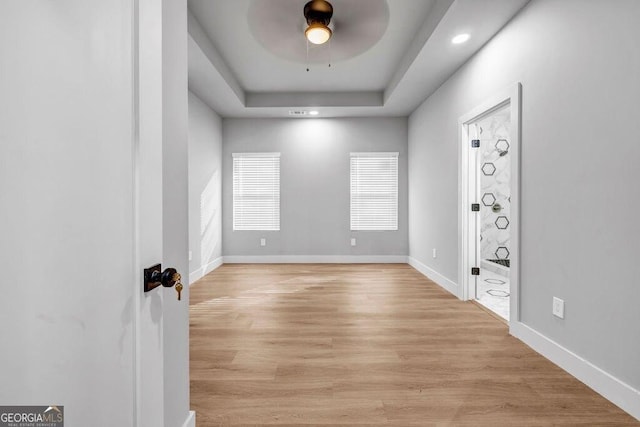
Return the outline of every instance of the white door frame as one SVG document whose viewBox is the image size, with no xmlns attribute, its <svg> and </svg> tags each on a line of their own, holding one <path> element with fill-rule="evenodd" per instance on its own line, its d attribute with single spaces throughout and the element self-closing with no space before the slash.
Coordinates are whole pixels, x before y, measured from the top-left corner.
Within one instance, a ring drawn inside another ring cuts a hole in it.
<svg viewBox="0 0 640 427">
<path fill-rule="evenodd" d="M 195 426 L 195 414 L 188 411 L 189 389 L 188 360 L 188 285 L 182 291 L 182 300 L 178 303 L 175 289 L 160 287 L 143 293 L 143 269 L 162 262 L 162 268 L 175 267 L 183 276 L 184 284 L 188 280 L 187 210 L 187 64 L 186 60 L 187 30 L 187 0 L 133 0 L 131 5 L 132 9 L 132 176 L 134 189 L 133 236 L 134 291 L 135 301 L 132 305 L 132 317 L 135 323 L 134 343 L 135 347 L 133 380 L 134 410 L 132 425 L 137 427 L 176 426 Z M 172 173 L 175 179 L 167 179 L 167 159 L 171 159 Z M 175 62 L 177 52 L 184 56 L 184 61 Z"/>
<path fill-rule="evenodd" d="M 520 321 L 519 301 L 520 205 L 520 159 L 521 119 L 521 83 L 516 83 L 491 97 L 481 104 L 460 117 L 458 121 L 459 167 L 459 252 L 458 256 L 459 274 L 461 285 L 459 298 L 463 300 L 473 299 L 475 291 L 471 289 L 472 283 L 471 269 L 472 255 L 470 250 L 471 244 L 475 244 L 475 236 L 472 232 L 471 222 L 476 214 L 471 212 L 471 203 L 480 202 L 471 199 L 475 196 L 470 194 L 469 187 L 474 174 L 469 163 L 470 149 L 469 124 L 474 122 L 491 112 L 508 104 L 510 108 L 511 126 L 510 133 L 511 175 L 510 189 L 511 193 L 510 215 L 510 316 L 509 323 L 510 327 Z"/>
</svg>

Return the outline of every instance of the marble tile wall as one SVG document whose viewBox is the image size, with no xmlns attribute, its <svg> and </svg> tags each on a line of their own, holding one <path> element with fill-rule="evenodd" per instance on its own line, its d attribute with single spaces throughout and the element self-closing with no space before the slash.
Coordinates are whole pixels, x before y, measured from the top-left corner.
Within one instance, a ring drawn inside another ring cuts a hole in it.
<svg viewBox="0 0 640 427">
<path fill-rule="evenodd" d="M 481 166 L 480 170 L 481 222 L 481 259 L 509 259 L 510 255 L 509 245 L 510 239 L 510 173 L 511 169 L 510 160 L 510 146 L 509 139 L 510 119 L 509 108 L 505 107 L 478 122 L 478 131 L 481 141 L 479 157 Z"/>
</svg>

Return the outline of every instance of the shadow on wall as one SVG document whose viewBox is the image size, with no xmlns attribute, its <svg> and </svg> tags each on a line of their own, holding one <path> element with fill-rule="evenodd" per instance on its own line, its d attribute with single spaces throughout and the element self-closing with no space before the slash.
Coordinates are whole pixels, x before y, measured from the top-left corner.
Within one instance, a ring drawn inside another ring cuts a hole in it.
<svg viewBox="0 0 640 427">
<path fill-rule="evenodd" d="M 201 246 L 200 250 L 201 254 L 200 262 L 202 267 L 211 262 L 220 248 L 221 244 L 221 205 L 221 178 L 220 171 L 216 170 L 209 180 L 200 196 L 200 242 Z"/>
</svg>

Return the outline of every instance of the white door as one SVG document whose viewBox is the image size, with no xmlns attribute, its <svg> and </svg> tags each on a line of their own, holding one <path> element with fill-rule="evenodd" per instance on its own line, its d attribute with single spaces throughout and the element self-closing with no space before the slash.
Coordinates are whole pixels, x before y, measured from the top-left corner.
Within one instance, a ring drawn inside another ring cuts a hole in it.
<svg viewBox="0 0 640 427">
<path fill-rule="evenodd" d="M 186 275 L 186 107 L 186 1 L 151 0 L 124 2 L 87 2 L 83 0 L 0 2 L 0 259 L 1 266 L 0 333 L 4 348 L 0 355 L 0 405 L 40 406 L 55 405 L 64 408 L 65 426 L 182 426 L 188 418 L 188 292 L 179 303 L 174 289 L 160 289 L 145 294 L 142 290 L 142 267 L 158 262 L 176 267 Z M 171 155 L 171 167 L 162 164 Z"/>
</svg>

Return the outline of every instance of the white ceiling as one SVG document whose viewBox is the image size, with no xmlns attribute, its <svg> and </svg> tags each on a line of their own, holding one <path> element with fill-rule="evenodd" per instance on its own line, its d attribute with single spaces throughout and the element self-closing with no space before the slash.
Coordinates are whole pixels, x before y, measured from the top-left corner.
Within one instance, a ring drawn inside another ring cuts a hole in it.
<svg viewBox="0 0 640 427">
<path fill-rule="evenodd" d="M 302 11 L 307 0 L 189 0 L 189 88 L 223 117 L 288 117 L 290 110 L 320 110 L 320 117 L 363 116 L 405 116 L 409 114 L 511 19 L 530 0 L 329 0 L 335 8 L 332 22 L 334 34 L 329 45 L 311 46 L 308 54 L 303 34 L 305 23 Z M 471 34 L 470 41 L 461 45 L 453 45 L 450 38 L 462 32 Z"/>
</svg>

